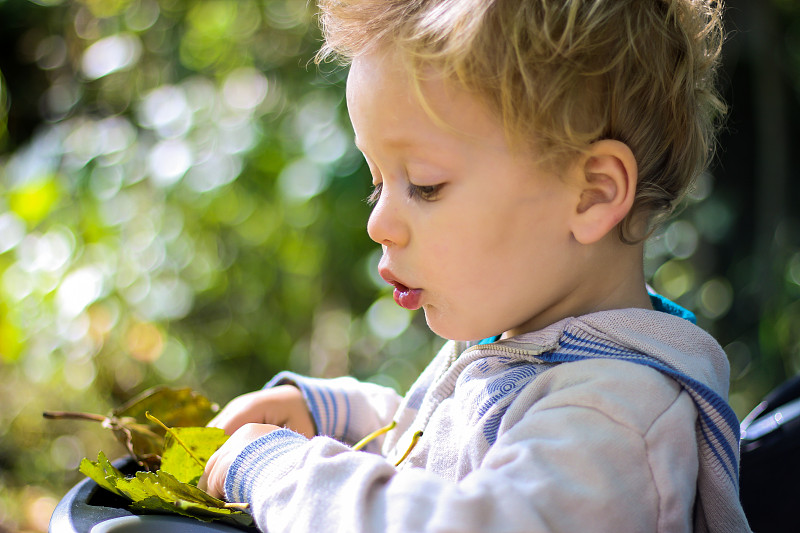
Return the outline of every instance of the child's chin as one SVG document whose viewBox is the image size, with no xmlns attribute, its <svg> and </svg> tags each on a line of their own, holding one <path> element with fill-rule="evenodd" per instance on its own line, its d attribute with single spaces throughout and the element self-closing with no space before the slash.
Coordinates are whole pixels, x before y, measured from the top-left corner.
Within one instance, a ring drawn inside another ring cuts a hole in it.
<svg viewBox="0 0 800 533">
<path fill-rule="evenodd" d="M 425 315 L 427 324 L 430 330 L 438 336 L 448 340 L 459 341 L 472 341 L 481 340 L 486 337 L 475 337 L 475 332 L 456 327 L 456 325 L 446 320 L 442 320 L 441 315 L 437 315 L 436 311 L 424 305 L 422 308 Z"/>
<path fill-rule="evenodd" d="M 436 312 L 426 305 L 423 305 L 422 309 L 425 315 L 427 325 L 432 332 L 440 337 L 450 340 L 455 340 L 450 334 L 453 333 L 441 320 L 436 320 L 441 317 L 436 316 Z"/>
</svg>

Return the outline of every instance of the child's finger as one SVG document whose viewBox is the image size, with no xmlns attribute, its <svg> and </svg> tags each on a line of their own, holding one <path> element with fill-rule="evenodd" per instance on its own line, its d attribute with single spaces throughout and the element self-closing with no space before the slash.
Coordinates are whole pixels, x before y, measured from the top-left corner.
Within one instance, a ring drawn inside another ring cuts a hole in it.
<svg viewBox="0 0 800 533">
<path fill-rule="evenodd" d="M 225 483 L 228 469 L 236 458 L 251 442 L 280 428 L 269 424 L 263 424 L 247 423 L 233 433 L 231 437 L 213 454 L 207 463 L 203 474 L 198 482 L 198 487 L 205 491 L 212 496 L 219 498 L 225 498 Z"/>
<path fill-rule="evenodd" d="M 219 450 L 211 456 L 206 465 L 204 472 L 198 482 L 197 487 L 215 497 L 220 498 L 225 495 L 219 493 L 216 489 L 215 484 L 209 485 L 209 478 L 211 475 L 216 473 L 215 468 L 219 455 L 220 450 Z"/>
</svg>

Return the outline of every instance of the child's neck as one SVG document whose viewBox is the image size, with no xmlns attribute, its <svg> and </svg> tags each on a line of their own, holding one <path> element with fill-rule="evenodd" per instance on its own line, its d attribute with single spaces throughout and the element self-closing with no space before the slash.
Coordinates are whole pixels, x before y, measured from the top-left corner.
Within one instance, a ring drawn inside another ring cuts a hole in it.
<svg viewBox="0 0 800 533">
<path fill-rule="evenodd" d="M 584 259 L 576 264 L 576 271 L 581 271 L 575 276 L 576 282 L 574 289 L 567 295 L 557 308 L 551 309 L 546 313 L 504 333 L 501 337 L 506 338 L 541 329 L 564 318 L 580 316 L 596 312 L 630 308 L 653 309 L 645 282 L 643 266 L 643 244 L 629 245 L 620 243 L 614 245 L 594 248 Z"/>
</svg>

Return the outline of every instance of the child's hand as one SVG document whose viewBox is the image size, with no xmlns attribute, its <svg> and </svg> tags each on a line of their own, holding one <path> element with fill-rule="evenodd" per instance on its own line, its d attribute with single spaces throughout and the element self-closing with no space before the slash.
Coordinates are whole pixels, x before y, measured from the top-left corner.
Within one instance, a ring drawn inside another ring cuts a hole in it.
<svg viewBox="0 0 800 533">
<path fill-rule="evenodd" d="M 209 422 L 208 426 L 222 428 L 226 434 L 232 435 L 241 427 L 248 423 L 263 424 L 269 424 L 286 427 L 311 439 L 316 433 L 315 425 L 302 394 L 298 388 L 292 385 L 280 385 L 275 387 L 245 394 L 232 399 L 216 417 Z"/>
<path fill-rule="evenodd" d="M 224 498 L 224 489 L 227 472 L 231 464 L 247 445 L 265 435 L 280 428 L 276 425 L 247 423 L 233 433 L 229 439 L 211 456 L 206 465 L 205 470 L 199 481 L 197 486 L 212 496 L 220 499 Z"/>
</svg>

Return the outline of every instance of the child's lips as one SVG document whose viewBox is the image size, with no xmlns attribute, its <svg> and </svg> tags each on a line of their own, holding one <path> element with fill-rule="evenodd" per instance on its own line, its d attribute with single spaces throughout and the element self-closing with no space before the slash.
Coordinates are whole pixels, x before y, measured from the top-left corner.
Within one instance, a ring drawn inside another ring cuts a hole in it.
<svg viewBox="0 0 800 533">
<path fill-rule="evenodd" d="M 415 310 L 421 308 L 421 297 L 422 289 L 410 289 L 399 283 L 394 283 L 395 288 L 393 293 L 393 297 L 396 303 L 402 307 L 411 310 Z"/>
<path fill-rule="evenodd" d="M 421 308 L 421 297 L 422 289 L 416 288 L 410 288 L 395 279 L 393 274 L 387 269 L 380 269 L 379 273 L 386 282 L 394 286 L 393 297 L 396 303 L 402 307 L 411 310 L 415 310 Z"/>
</svg>

